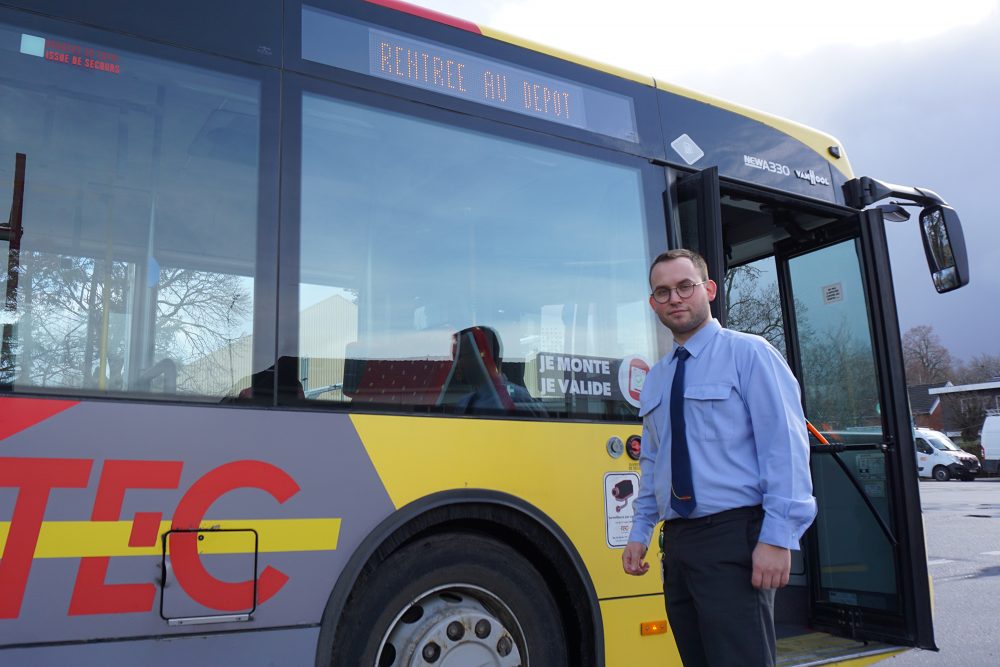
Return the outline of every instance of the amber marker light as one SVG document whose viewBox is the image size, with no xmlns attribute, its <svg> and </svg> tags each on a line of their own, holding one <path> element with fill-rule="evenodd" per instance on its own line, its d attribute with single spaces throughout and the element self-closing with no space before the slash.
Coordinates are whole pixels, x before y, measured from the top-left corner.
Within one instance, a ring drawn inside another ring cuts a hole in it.
<svg viewBox="0 0 1000 667">
<path fill-rule="evenodd" d="M 667 633 L 668 629 L 668 625 L 666 620 L 657 620 L 659 621 L 645 622 L 641 623 L 640 628 L 640 635 L 645 636 L 663 634 Z"/>
</svg>

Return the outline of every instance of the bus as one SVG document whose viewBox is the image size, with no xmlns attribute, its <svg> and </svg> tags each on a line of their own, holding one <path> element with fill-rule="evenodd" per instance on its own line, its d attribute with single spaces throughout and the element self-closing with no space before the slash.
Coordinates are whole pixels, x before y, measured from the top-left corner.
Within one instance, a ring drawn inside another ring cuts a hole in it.
<svg viewBox="0 0 1000 667">
<path fill-rule="evenodd" d="M 784 353 L 802 386 L 806 416 L 824 432 L 871 428 L 867 442 L 814 444 L 811 462 L 819 511 L 776 606 L 781 664 L 865 664 L 909 647 L 936 647 L 897 318 L 883 220 L 916 205 L 933 281 L 944 292 L 969 281 L 958 215 L 933 191 L 856 176 L 838 140 L 795 123 L 393 0 L 248 1 L 0 0 L 0 192 L 3 301 L 0 375 L 0 663 L 6 665 L 531 665 L 680 664 L 666 619 L 660 579 L 624 575 L 619 558 L 631 525 L 641 447 L 638 399 L 646 373 L 672 342 L 647 305 L 649 262 L 665 248 L 689 247 L 704 254 L 721 292 L 713 314 L 729 327 L 763 335 Z"/>
</svg>

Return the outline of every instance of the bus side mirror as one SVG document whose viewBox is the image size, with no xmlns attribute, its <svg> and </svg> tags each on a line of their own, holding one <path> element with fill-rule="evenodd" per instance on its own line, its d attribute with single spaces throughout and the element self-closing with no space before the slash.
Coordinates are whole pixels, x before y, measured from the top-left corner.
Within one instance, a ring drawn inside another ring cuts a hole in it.
<svg viewBox="0 0 1000 667">
<path fill-rule="evenodd" d="M 924 208 L 920 215 L 920 226 L 925 253 L 933 282 L 937 293 L 948 292 L 959 288 L 969 283 L 968 260 L 962 227 L 957 212 L 947 205 L 938 204 Z"/>
</svg>

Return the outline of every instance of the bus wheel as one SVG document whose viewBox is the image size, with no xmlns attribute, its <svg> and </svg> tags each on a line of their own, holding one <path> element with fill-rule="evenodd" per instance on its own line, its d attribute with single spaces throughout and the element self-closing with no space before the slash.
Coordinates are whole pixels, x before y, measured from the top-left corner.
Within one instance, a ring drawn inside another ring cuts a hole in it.
<svg viewBox="0 0 1000 667">
<path fill-rule="evenodd" d="M 465 534 L 445 534 L 422 538 L 394 553 L 360 578 L 342 613 L 342 621 L 333 639 L 333 666 L 372 665 L 376 667 L 429 664 L 439 667 L 474 665 L 505 667 L 564 667 L 568 661 L 560 614 L 543 578 L 523 556 L 504 544 L 485 537 Z"/>
<path fill-rule="evenodd" d="M 933 476 L 935 480 L 945 482 L 950 480 L 951 476 L 950 472 L 946 467 L 942 466 L 936 466 L 933 471 Z"/>
</svg>

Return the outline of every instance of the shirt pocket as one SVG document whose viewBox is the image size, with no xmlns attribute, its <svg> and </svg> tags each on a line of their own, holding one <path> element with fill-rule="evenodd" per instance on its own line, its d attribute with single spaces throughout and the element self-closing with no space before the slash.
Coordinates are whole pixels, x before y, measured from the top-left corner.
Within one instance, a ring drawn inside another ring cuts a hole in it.
<svg viewBox="0 0 1000 667">
<path fill-rule="evenodd" d="M 697 441 L 717 443 L 723 441 L 727 433 L 735 433 L 739 428 L 740 416 L 737 410 L 742 403 L 738 400 L 734 385 L 725 383 L 691 385 L 686 387 L 684 393 L 687 410 L 685 416 L 688 421 L 686 425 L 689 436 Z"/>
</svg>

